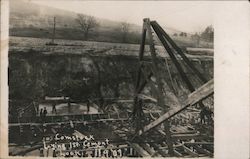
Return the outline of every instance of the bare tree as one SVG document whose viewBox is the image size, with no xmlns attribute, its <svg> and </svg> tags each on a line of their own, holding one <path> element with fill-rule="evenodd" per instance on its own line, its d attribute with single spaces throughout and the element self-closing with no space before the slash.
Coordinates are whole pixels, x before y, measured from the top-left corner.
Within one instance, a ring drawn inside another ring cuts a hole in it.
<svg viewBox="0 0 250 159">
<path fill-rule="evenodd" d="M 130 28 L 130 24 L 126 22 L 122 22 L 121 25 L 122 40 L 122 42 L 127 42 L 128 38 L 128 36 Z"/>
<path fill-rule="evenodd" d="M 192 39 L 196 41 L 196 46 L 197 44 L 196 48 L 197 47 L 200 45 L 200 41 L 201 37 L 200 34 L 196 33 L 190 37 L 192 38 Z"/>
<path fill-rule="evenodd" d="M 94 31 L 95 28 L 98 27 L 99 24 L 98 23 L 95 17 L 91 16 L 84 15 L 78 14 L 76 20 L 76 21 L 81 28 L 82 32 L 83 30 L 85 40 L 88 40 L 89 36 L 89 34 L 90 32 Z"/>
<path fill-rule="evenodd" d="M 207 41 L 209 42 L 213 42 L 214 36 L 214 29 L 212 25 L 211 25 L 207 27 L 206 28 L 203 32 L 202 32 L 200 36 L 202 36 L 200 37 Z"/>
</svg>

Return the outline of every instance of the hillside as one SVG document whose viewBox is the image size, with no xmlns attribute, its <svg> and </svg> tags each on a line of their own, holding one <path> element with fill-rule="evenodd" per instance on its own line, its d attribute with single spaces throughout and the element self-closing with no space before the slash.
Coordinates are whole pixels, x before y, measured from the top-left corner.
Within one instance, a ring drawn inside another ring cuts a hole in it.
<svg viewBox="0 0 250 159">
<path fill-rule="evenodd" d="M 56 16 L 56 31 L 55 38 L 58 39 L 81 40 L 84 40 L 84 36 L 78 25 L 76 21 L 77 15 L 78 13 L 68 11 L 49 7 L 36 4 L 32 3 L 22 0 L 10 0 L 10 36 L 24 37 L 47 38 L 51 38 L 53 31 L 53 21 Z M 121 22 L 104 19 L 99 18 L 95 17 L 99 25 L 95 30 L 95 31 L 90 33 L 88 41 L 112 42 L 117 43 L 124 43 L 122 36 L 121 27 Z M 141 36 L 141 26 L 133 24 L 129 24 L 129 32 L 128 37 L 126 43 L 139 44 Z M 195 41 L 191 39 L 189 33 L 187 37 L 173 37 L 177 43 L 181 46 L 188 47 L 198 47 Z M 181 33 L 174 28 L 170 28 L 163 26 L 166 30 L 169 35 L 171 36 L 175 33 L 179 35 Z M 203 47 L 210 47 L 211 45 L 204 44 Z"/>
<path fill-rule="evenodd" d="M 22 0 L 14 0 L 10 1 L 10 27 L 29 27 L 30 25 L 43 28 L 48 28 L 52 27 L 53 23 L 53 17 L 57 17 L 57 26 L 60 28 L 72 28 L 77 27 L 77 25 L 75 21 L 76 18 L 78 13 L 76 13 L 68 11 L 55 8 L 53 8 L 32 3 L 26 2 Z M 119 27 L 120 23 L 121 22 L 117 22 L 106 19 L 96 18 L 99 23 L 102 27 L 110 27 L 112 28 Z M 141 31 L 141 26 L 139 26 L 134 24 L 130 24 L 131 30 L 132 31 Z"/>
<path fill-rule="evenodd" d="M 53 18 L 56 17 L 56 38 L 63 39 L 72 39 L 79 40 L 83 39 L 83 36 L 77 23 L 76 24 L 77 13 L 67 11 L 48 7 L 26 2 L 21 0 L 20 1 L 12 0 L 10 3 L 10 35 L 13 36 L 29 37 L 48 38 L 52 36 Z M 120 28 L 121 22 L 117 22 L 105 19 L 96 18 L 100 26 L 92 34 L 89 40 L 100 41 L 119 42 L 121 41 L 120 34 Z M 141 27 L 134 24 L 130 24 L 130 43 L 138 43 L 140 36 Z"/>
</svg>

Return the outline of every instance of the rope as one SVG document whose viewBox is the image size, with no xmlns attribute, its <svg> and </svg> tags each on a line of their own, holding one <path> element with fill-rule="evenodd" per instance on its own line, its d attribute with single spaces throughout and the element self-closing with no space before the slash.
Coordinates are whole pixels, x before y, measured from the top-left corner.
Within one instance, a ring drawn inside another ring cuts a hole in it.
<svg viewBox="0 0 250 159">
<path fill-rule="evenodd" d="M 167 60 L 167 58 L 165 58 L 165 64 L 167 67 L 167 71 L 169 75 L 172 86 L 175 96 L 177 93 L 177 92 L 175 88 L 172 76 L 170 70 Z"/>
</svg>

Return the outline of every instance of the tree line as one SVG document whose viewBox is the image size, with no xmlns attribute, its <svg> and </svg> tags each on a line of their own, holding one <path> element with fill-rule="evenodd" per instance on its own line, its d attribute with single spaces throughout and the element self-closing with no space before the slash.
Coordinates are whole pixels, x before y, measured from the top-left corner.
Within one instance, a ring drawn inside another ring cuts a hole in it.
<svg viewBox="0 0 250 159">
<path fill-rule="evenodd" d="M 80 29 L 83 33 L 84 40 L 89 40 L 90 36 L 91 33 L 95 32 L 100 25 L 95 17 L 86 15 L 78 14 L 76 19 L 75 20 L 78 25 Z M 120 34 L 120 41 L 125 43 L 129 42 L 130 29 L 131 25 L 129 23 L 125 22 L 121 22 L 118 29 L 116 29 Z"/>
<path fill-rule="evenodd" d="M 198 40 L 198 41 L 203 40 L 209 42 L 213 42 L 214 40 L 214 29 L 212 25 L 208 26 L 207 26 L 203 32 L 199 33 L 195 33 L 195 34 L 191 36 L 192 38 Z"/>
<path fill-rule="evenodd" d="M 208 26 L 207 26 L 204 31 L 200 32 L 202 33 L 198 33 L 196 32 L 195 34 L 191 35 L 191 38 L 195 40 L 203 40 L 207 42 L 213 42 L 214 38 L 214 29 L 212 25 Z M 175 37 L 188 37 L 188 34 L 185 32 L 180 32 L 179 34 L 175 33 L 172 35 Z"/>
</svg>

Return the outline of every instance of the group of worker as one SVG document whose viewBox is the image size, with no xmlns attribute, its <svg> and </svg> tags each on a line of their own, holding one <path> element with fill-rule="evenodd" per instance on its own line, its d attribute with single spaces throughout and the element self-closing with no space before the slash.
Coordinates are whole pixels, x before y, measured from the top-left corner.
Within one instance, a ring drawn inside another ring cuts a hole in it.
<svg viewBox="0 0 250 159">
<path fill-rule="evenodd" d="M 46 116 L 47 114 L 47 110 L 45 106 L 43 110 L 43 108 L 41 109 L 40 110 L 40 117 L 42 122 L 45 122 Z"/>
<path fill-rule="evenodd" d="M 188 116 L 187 118 L 183 118 L 183 117 L 177 115 L 176 117 L 178 118 L 172 118 L 170 121 L 171 125 L 184 125 L 188 123 L 195 124 L 212 124 L 213 122 L 213 112 L 210 108 L 206 107 L 202 107 L 198 116 Z"/>
<path fill-rule="evenodd" d="M 40 110 L 40 117 L 42 122 L 45 122 L 45 119 L 48 113 L 47 109 L 46 108 L 46 107 L 42 108 Z M 52 104 L 52 114 L 57 114 L 56 104 L 57 105 L 55 102 Z M 89 113 L 90 109 L 90 100 L 87 100 L 86 104 L 87 108 L 87 112 Z M 68 112 L 71 112 L 71 105 L 70 101 L 67 102 L 68 108 Z"/>
<path fill-rule="evenodd" d="M 213 111 L 211 110 L 207 107 L 203 107 L 202 109 L 201 107 L 200 116 L 200 123 L 203 124 L 207 124 L 205 123 L 209 124 L 213 123 Z"/>
</svg>

